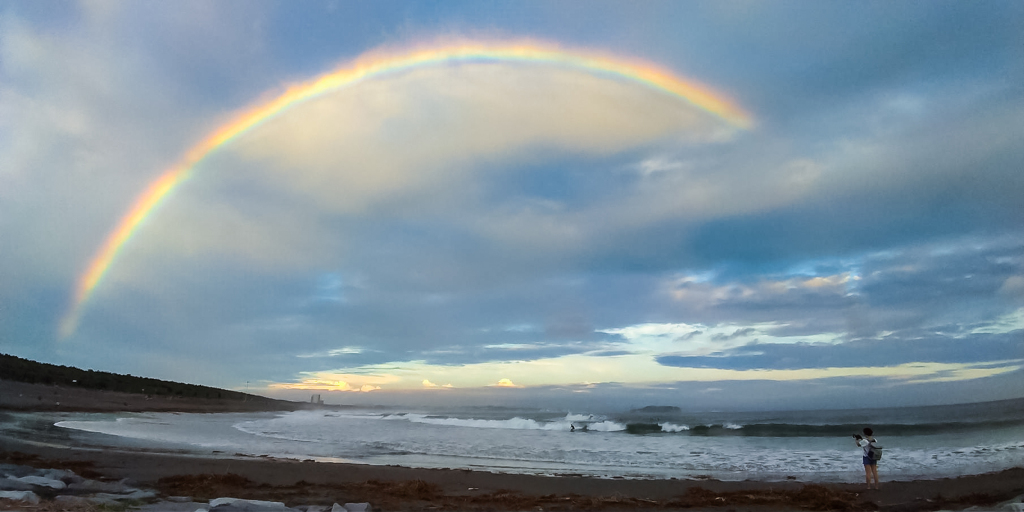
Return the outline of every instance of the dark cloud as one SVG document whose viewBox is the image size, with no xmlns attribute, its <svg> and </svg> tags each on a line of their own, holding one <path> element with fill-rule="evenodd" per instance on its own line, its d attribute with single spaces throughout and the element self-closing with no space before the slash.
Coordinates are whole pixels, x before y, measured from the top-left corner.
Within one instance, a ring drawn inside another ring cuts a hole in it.
<svg viewBox="0 0 1024 512">
<path fill-rule="evenodd" d="M 734 339 L 751 334 L 755 333 L 757 331 L 753 328 L 748 328 L 738 329 L 729 334 L 716 334 L 711 337 L 712 341 L 726 341 Z"/>
<path fill-rule="evenodd" d="M 704 334 L 704 331 L 700 330 L 695 330 L 688 333 L 678 337 L 673 341 L 686 341 L 691 339 L 697 336 Z"/>
<path fill-rule="evenodd" d="M 858 284 L 858 290 L 872 306 L 889 308 L 909 304 L 926 307 L 942 307 L 956 301 L 999 300 L 996 294 L 1007 278 L 1024 270 L 1024 240 L 1011 239 L 986 247 L 965 247 L 961 246 L 945 247 L 941 243 L 930 247 L 912 248 L 901 253 L 869 259 L 861 269 L 862 279 Z"/>
<path fill-rule="evenodd" d="M 912 363 L 982 363 L 992 361 L 1024 361 L 1024 329 L 1007 333 L 995 334 L 975 333 L 949 334 L 924 331 L 895 333 L 876 340 L 859 340 L 831 345 L 751 343 L 708 356 L 661 356 L 656 359 L 661 365 L 683 367 L 706 367 L 736 370 L 765 369 L 783 370 L 812 368 L 877 366 L 881 367 Z"/>
<path fill-rule="evenodd" d="M 611 350 L 607 351 L 600 351 L 587 354 L 596 357 L 611 357 L 623 355 L 628 355 L 633 353 L 629 351 L 617 350 Z"/>
<path fill-rule="evenodd" d="M 781 336 L 848 331 L 851 337 L 870 336 L 877 332 L 951 323 L 986 321 L 1015 310 L 1021 304 L 1010 295 L 998 293 L 1007 280 L 1024 272 L 1024 241 L 1019 234 L 997 237 L 961 237 L 940 239 L 928 244 L 896 246 L 887 250 L 831 259 L 813 259 L 782 271 L 753 272 L 745 262 L 717 266 L 721 270 L 713 281 L 702 283 L 687 281 L 674 286 L 673 291 L 690 293 L 693 297 L 685 302 L 701 308 L 695 319 L 742 322 L 773 321 L 784 325 L 773 330 L 772 335 Z M 831 281 L 813 281 L 822 265 L 835 274 L 825 274 Z"/>
<path fill-rule="evenodd" d="M 699 227 L 688 242 L 698 260 L 707 265 L 723 261 L 734 261 L 757 267 L 840 253 L 881 250 L 892 246 L 978 232 L 1014 232 L 1024 216 L 1020 203 L 1011 198 L 1013 191 L 1024 190 L 1024 177 L 1014 171 L 1017 162 L 1024 161 L 1024 149 L 1009 149 L 995 171 L 976 174 L 980 168 L 994 164 L 980 162 L 962 163 L 957 176 L 937 176 L 920 173 L 920 179 L 891 188 L 880 188 L 847 197 L 814 200 L 773 211 L 712 221 Z"/>
<path fill-rule="evenodd" d="M 749 57 L 725 67 L 734 83 L 743 90 L 742 96 L 757 105 L 755 110 L 777 122 L 803 123 L 810 116 L 833 113 L 847 101 L 885 91 L 933 87 L 939 84 L 963 84 L 969 77 L 997 81 L 1024 74 L 1024 68 L 1019 61 L 1022 38 L 1018 29 L 1024 13 L 1020 6 L 1001 2 L 978 8 L 953 2 L 909 2 L 896 5 L 880 3 L 863 4 L 855 9 L 792 2 L 765 8 L 750 8 L 743 14 L 719 14 L 720 29 L 731 31 L 738 22 L 744 28 L 731 39 L 732 46 L 746 49 Z M 714 61 L 716 53 L 711 51 L 704 66 L 721 74 L 724 70 Z M 766 78 L 754 84 L 743 84 L 751 74 Z"/>
</svg>

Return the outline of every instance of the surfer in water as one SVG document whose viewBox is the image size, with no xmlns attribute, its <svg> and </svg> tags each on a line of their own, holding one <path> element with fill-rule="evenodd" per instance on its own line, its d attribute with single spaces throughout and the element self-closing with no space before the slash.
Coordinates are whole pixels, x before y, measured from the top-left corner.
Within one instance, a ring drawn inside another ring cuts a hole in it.
<svg viewBox="0 0 1024 512">
<path fill-rule="evenodd" d="M 571 432 L 575 432 L 575 428 L 573 424 L 570 424 L 570 430 Z"/>
</svg>

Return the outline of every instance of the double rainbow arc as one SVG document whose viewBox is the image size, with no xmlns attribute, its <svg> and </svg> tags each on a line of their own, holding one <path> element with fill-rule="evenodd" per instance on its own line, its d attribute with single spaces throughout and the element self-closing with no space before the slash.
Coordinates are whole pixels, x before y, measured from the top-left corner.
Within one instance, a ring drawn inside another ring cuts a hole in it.
<svg viewBox="0 0 1024 512">
<path fill-rule="evenodd" d="M 636 82 L 678 97 L 738 128 L 749 129 L 753 120 L 737 105 L 707 87 L 680 78 L 653 65 L 585 52 L 563 50 L 556 46 L 532 42 L 509 44 L 466 43 L 414 50 L 406 53 L 371 53 L 344 67 L 309 81 L 289 86 L 277 97 L 243 110 L 189 150 L 184 157 L 148 186 L 106 239 L 77 282 L 69 309 L 60 322 L 59 334 L 62 339 L 74 333 L 82 315 L 84 306 L 122 249 L 160 202 L 188 177 L 195 166 L 213 152 L 261 123 L 274 117 L 295 105 L 325 93 L 391 72 L 447 63 L 500 62 L 544 63 L 598 73 Z"/>
</svg>

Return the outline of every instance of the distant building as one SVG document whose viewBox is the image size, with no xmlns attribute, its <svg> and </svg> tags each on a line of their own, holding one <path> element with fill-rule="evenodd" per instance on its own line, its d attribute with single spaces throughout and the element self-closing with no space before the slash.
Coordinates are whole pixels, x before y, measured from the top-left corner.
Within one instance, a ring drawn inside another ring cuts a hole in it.
<svg viewBox="0 0 1024 512">
<path fill-rule="evenodd" d="M 310 403 L 321 405 L 324 403 L 322 399 L 320 394 L 313 394 L 311 397 Z"/>
</svg>

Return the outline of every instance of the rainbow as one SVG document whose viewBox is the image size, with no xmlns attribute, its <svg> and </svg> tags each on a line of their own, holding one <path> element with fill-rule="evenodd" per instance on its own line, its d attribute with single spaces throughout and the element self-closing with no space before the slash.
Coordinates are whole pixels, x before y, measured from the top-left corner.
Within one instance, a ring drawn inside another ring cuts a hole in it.
<svg viewBox="0 0 1024 512">
<path fill-rule="evenodd" d="M 748 129 L 753 125 L 750 116 L 734 103 L 708 88 L 680 78 L 654 65 L 588 52 L 565 50 L 554 45 L 534 42 L 514 43 L 470 43 L 442 44 L 432 48 L 419 48 L 403 53 L 371 52 L 359 58 L 349 65 L 305 82 L 291 85 L 276 97 L 242 110 L 189 150 L 180 160 L 167 170 L 145 190 L 107 238 L 77 281 L 69 309 L 60 322 L 59 333 L 62 339 L 75 332 L 85 304 L 121 250 L 143 222 L 172 191 L 189 176 L 194 167 L 214 151 L 293 106 L 322 94 L 388 73 L 398 72 L 414 68 L 448 63 L 493 62 L 546 63 L 637 82 L 680 98 L 705 111 L 739 128 Z"/>
</svg>

